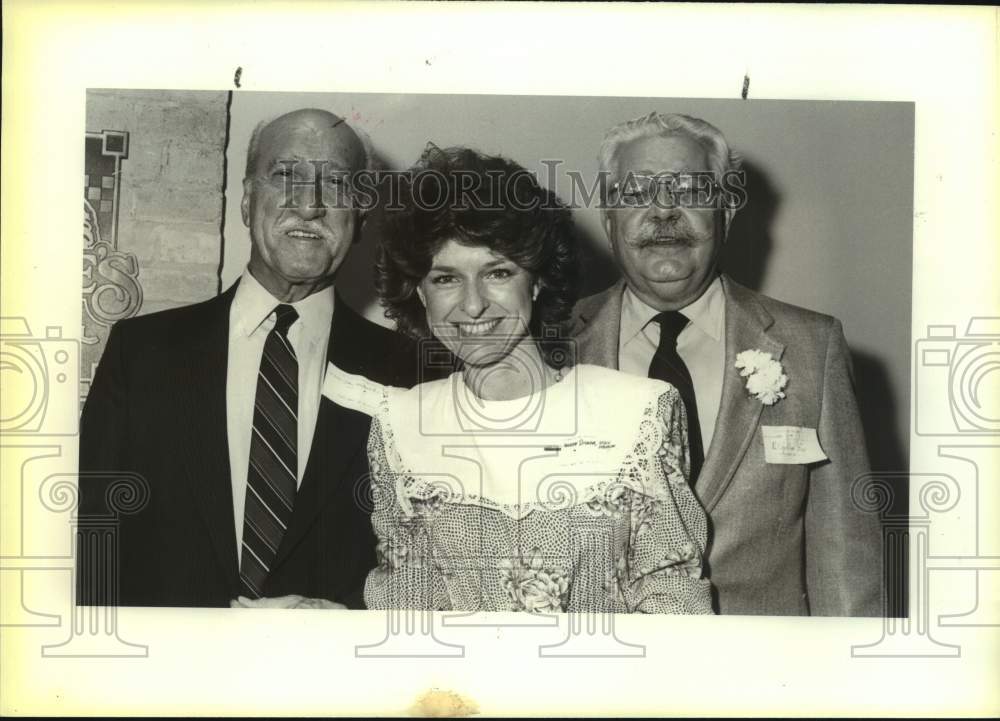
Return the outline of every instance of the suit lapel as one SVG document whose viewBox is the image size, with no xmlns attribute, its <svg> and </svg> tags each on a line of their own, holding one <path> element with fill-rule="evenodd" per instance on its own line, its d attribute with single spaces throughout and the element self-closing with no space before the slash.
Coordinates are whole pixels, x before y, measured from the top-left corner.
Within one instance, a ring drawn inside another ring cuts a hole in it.
<svg viewBox="0 0 1000 721">
<path fill-rule="evenodd" d="M 294 547 L 301 541 L 336 491 L 344 482 L 357 483 L 363 479 L 347 478 L 349 468 L 359 453 L 365 449 L 371 420 L 364 414 L 341 407 L 324 396 L 321 400 L 310 453 L 302 483 L 296 497 L 291 524 L 282 539 L 271 572 L 287 559 Z M 335 302 L 335 311 L 327 356 L 327 362 L 336 362 L 346 352 L 352 352 L 359 339 L 354 331 L 356 325 L 360 320 L 338 295 Z M 352 493 L 342 497 L 361 500 L 364 494 Z M 368 347 L 367 352 L 378 354 L 382 349 Z"/>
<path fill-rule="evenodd" d="M 591 299 L 587 305 L 579 310 L 578 315 L 581 327 L 575 337 L 578 362 L 619 369 L 619 341 L 624 280 L 620 280 L 609 289 Z"/>
<path fill-rule="evenodd" d="M 187 470 L 187 480 L 195 501 L 195 506 L 205 522 L 212 542 L 213 550 L 231 588 L 235 588 L 238 578 L 238 557 L 236 548 L 228 445 L 226 392 L 228 348 L 229 311 L 236 285 L 207 305 L 204 323 L 190 330 L 195 335 L 186 347 L 182 363 L 182 381 L 177 395 L 182 408 L 180 433 L 187 439 L 187 448 L 177 448 Z"/>
<path fill-rule="evenodd" d="M 707 512 L 711 512 L 728 487 L 755 434 L 763 407 L 760 401 L 750 396 L 745 387 L 745 380 L 734 367 L 737 354 L 747 349 L 757 349 L 771 353 L 775 359 L 780 359 L 785 346 L 769 336 L 767 330 L 773 323 L 773 319 L 756 298 L 752 292 L 723 276 L 723 285 L 726 296 L 725 345 L 725 366 L 721 401 L 711 446 L 695 488 Z"/>
</svg>

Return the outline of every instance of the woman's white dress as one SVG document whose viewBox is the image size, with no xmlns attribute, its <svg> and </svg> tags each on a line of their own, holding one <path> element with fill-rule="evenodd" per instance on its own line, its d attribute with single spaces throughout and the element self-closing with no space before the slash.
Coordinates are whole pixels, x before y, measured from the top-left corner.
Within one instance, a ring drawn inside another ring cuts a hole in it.
<svg viewBox="0 0 1000 721">
<path fill-rule="evenodd" d="M 407 390 L 382 386 L 339 372 L 327 386 L 328 394 L 338 402 L 373 416 L 368 446 L 378 565 L 368 576 L 364 594 L 367 607 L 473 611 L 711 613 L 710 584 L 701 574 L 707 531 L 706 516 L 687 483 L 686 417 L 678 392 L 667 383 L 582 364 L 570 370 L 560 382 L 513 401 L 482 401 L 468 390 L 460 373 Z"/>
</svg>

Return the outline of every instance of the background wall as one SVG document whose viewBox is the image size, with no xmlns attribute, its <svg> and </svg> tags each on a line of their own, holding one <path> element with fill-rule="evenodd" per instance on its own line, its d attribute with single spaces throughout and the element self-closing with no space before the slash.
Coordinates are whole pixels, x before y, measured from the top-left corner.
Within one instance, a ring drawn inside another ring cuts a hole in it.
<svg viewBox="0 0 1000 721">
<path fill-rule="evenodd" d="M 86 137 L 82 179 L 83 199 L 82 325 L 79 393 L 84 401 L 113 324 L 122 319 L 202 300 L 218 292 L 221 262 L 228 92 L 143 91 L 139 90 L 88 90 L 86 108 Z"/>
<path fill-rule="evenodd" d="M 255 123 L 299 107 L 318 107 L 333 111 L 369 133 L 386 167 L 402 170 L 414 162 L 429 139 L 439 146 L 466 145 L 515 159 L 545 182 L 549 172 L 541 159 L 563 160 L 555 189 L 567 201 L 571 187 L 564 171 L 576 170 L 589 180 L 597 173 L 596 152 L 604 131 L 615 123 L 656 110 L 693 114 L 714 123 L 746 158 L 749 204 L 735 216 L 723 268 L 739 281 L 765 294 L 841 318 L 853 352 L 860 401 L 874 467 L 881 470 L 906 470 L 908 457 L 914 112 L 912 103 L 459 95 L 322 94 L 236 92 L 232 97 L 222 275 L 223 289 L 239 276 L 249 256 L 249 240 L 238 211 L 246 146 Z M 375 303 L 371 280 L 376 224 L 369 224 L 360 245 L 350 255 L 336 282 L 341 293 L 370 319 L 388 325 Z M 574 210 L 582 247 L 586 250 L 585 292 L 598 292 L 616 279 L 596 207 Z"/>
<path fill-rule="evenodd" d="M 118 249 L 135 255 L 139 264 L 139 280 L 144 294 L 139 315 L 205 299 L 218 291 L 223 211 L 223 175 L 227 126 L 226 107 L 229 93 L 200 91 L 89 90 L 87 95 L 86 124 L 87 131 L 115 130 L 129 132 L 129 153 L 122 162 L 118 233 Z"/>
</svg>

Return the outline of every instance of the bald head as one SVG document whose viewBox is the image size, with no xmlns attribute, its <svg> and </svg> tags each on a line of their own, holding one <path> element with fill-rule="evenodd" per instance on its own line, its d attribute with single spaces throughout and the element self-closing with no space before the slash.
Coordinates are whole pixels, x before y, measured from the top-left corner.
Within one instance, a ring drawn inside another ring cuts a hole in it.
<svg viewBox="0 0 1000 721">
<path fill-rule="evenodd" d="M 312 108 L 307 108 L 289 112 L 270 121 L 263 121 L 257 125 L 252 134 L 248 147 L 245 177 L 251 177 L 267 170 L 260 165 L 274 159 L 267 150 L 272 148 L 284 146 L 290 137 L 299 138 L 300 144 L 316 146 L 323 144 L 337 147 L 341 156 L 350 164 L 343 169 L 354 171 L 370 167 L 372 153 L 367 137 L 353 130 L 344 119 L 328 111 Z M 298 158 L 304 160 L 315 160 L 327 157 L 318 155 L 314 158 Z M 294 160 L 297 158 L 277 158 L 277 160 Z"/>
</svg>

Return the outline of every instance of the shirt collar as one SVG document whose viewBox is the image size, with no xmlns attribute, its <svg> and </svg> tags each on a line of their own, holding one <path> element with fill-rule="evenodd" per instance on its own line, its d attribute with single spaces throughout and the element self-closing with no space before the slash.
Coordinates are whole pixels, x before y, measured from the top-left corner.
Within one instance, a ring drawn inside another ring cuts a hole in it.
<svg viewBox="0 0 1000 721">
<path fill-rule="evenodd" d="M 232 309 L 231 336 L 250 337 L 271 314 L 275 307 L 282 303 L 266 290 L 247 268 L 243 272 L 233 300 Z M 332 321 L 335 294 L 332 286 L 291 304 L 296 310 L 306 334 L 310 337 L 320 335 L 329 330 Z"/>
<path fill-rule="evenodd" d="M 717 342 L 722 340 L 724 332 L 724 320 L 725 296 L 720 277 L 717 276 L 702 295 L 692 303 L 681 309 L 680 313 L 687 317 L 693 325 Z M 623 344 L 629 342 L 647 326 L 659 312 L 644 302 L 626 286 L 623 299 L 621 326 L 621 339 Z"/>
</svg>

